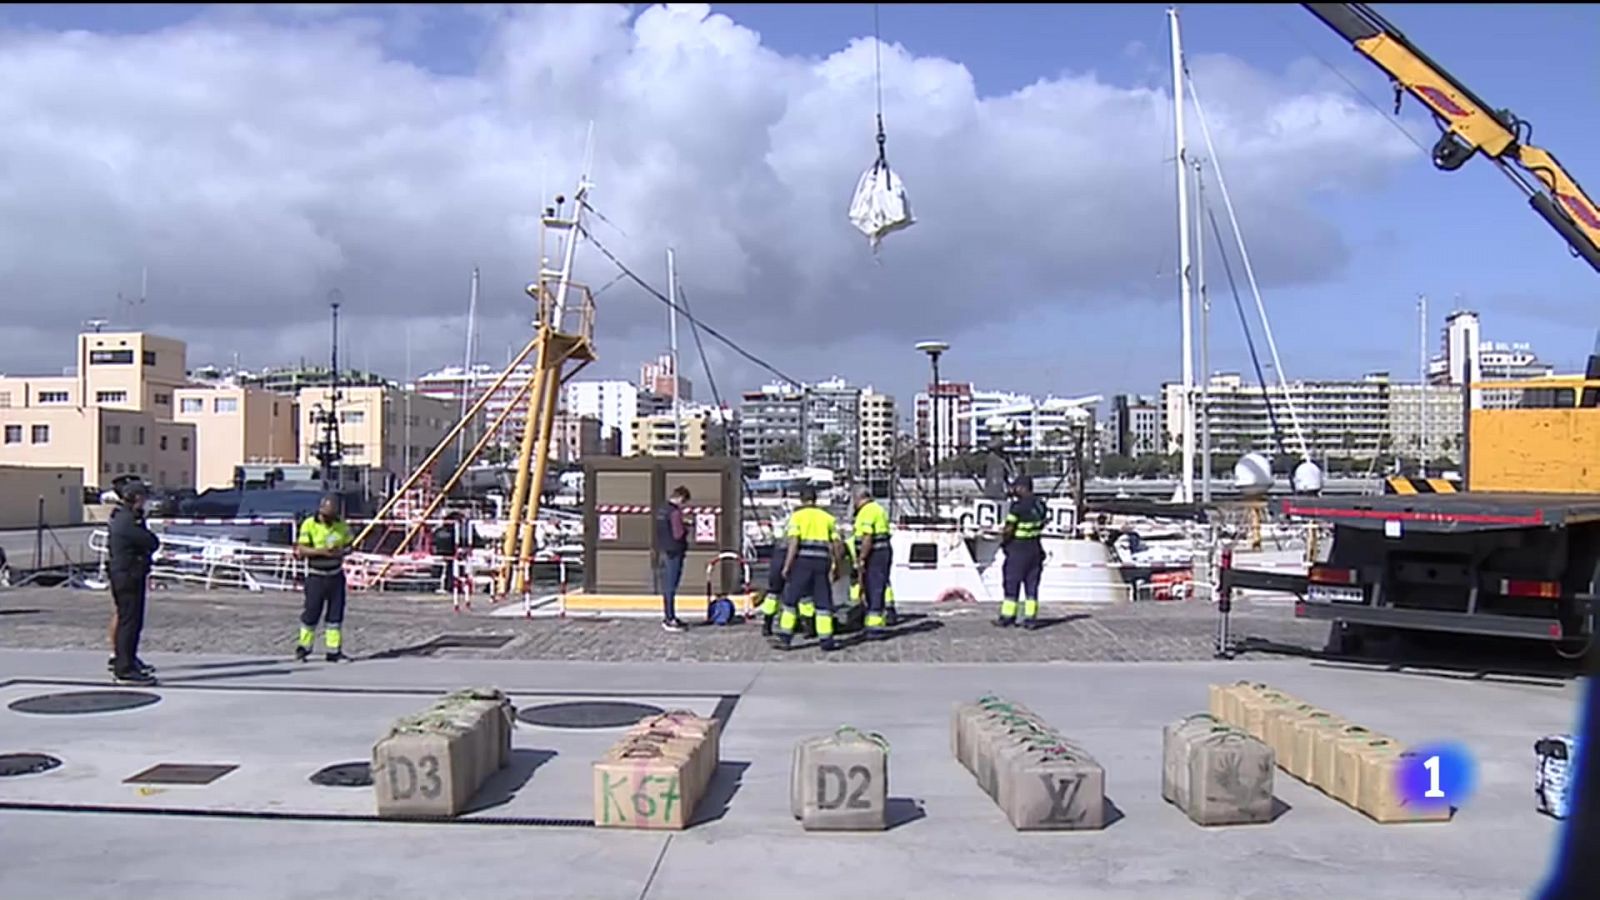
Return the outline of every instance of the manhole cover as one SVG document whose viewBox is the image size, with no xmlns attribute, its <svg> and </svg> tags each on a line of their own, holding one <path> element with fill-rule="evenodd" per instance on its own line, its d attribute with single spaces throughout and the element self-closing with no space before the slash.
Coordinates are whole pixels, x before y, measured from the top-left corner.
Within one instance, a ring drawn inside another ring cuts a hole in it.
<svg viewBox="0 0 1600 900">
<path fill-rule="evenodd" d="M 41 695 L 20 699 L 9 704 L 9 709 L 22 713 L 60 715 L 98 713 L 134 709 L 158 703 L 162 697 L 156 694 L 133 691 L 83 691 Z"/>
<path fill-rule="evenodd" d="M 58 767 L 62 764 L 58 758 L 42 754 L 30 753 L 0 754 L 0 777 L 5 777 L 41 773 Z"/>
<path fill-rule="evenodd" d="M 664 710 L 650 704 L 610 701 L 582 701 L 548 704 L 518 711 L 517 719 L 528 724 L 556 728 L 581 729 L 616 728 L 634 725 L 647 716 L 663 714 Z"/>
<path fill-rule="evenodd" d="M 166 763 L 153 766 L 124 780 L 127 784 L 165 784 L 188 785 L 207 785 L 239 767 L 235 765 L 187 764 L 175 764 Z"/>
<path fill-rule="evenodd" d="M 343 763 L 327 766 L 310 776 L 310 781 L 316 785 L 335 787 L 364 787 L 372 785 L 370 763 L 363 761 Z"/>
</svg>

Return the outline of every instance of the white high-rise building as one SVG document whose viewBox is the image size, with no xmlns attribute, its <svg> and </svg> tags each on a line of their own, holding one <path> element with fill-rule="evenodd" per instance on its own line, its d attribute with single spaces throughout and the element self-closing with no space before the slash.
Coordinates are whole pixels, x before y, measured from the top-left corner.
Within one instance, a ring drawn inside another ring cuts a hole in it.
<svg viewBox="0 0 1600 900">
<path fill-rule="evenodd" d="M 564 387 L 564 400 L 566 411 L 572 415 L 593 417 L 601 422 L 604 440 L 611 440 L 614 434 L 619 441 L 621 456 L 634 455 L 635 420 L 639 414 L 639 388 L 629 382 L 616 380 L 571 381 Z"/>
<path fill-rule="evenodd" d="M 1471 311 L 1456 311 L 1447 316 L 1441 339 L 1441 353 L 1429 362 L 1429 383 L 1461 386 L 1466 366 L 1470 359 L 1473 381 L 1507 381 L 1548 377 L 1554 374 L 1554 368 L 1540 360 L 1529 343 L 1490 342 L 1482 340 L 1478 314 Z M 1523 391 L 1511 388 L 1490 388 L 1473 391 L 1473 408 L 1496 409 L 1515 408 L 1521 401 Z"/>
</svg>

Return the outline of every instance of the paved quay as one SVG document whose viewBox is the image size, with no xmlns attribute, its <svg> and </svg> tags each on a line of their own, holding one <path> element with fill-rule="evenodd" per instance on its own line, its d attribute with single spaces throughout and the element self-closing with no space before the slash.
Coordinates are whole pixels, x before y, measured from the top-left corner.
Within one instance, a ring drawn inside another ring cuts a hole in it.
<svg viewBox="0 0 1600 900">
<path fill-rule="evenodd" d="M 687 634 L 667 635 L 651 617 L 573 618 L 503 616 L 481 599 L 469 612 L 453 613 L 447 596 L 351 593 L 345 626 L 346 649 L 356 656 L 416 649 L 443 635 L 493 635 L 507 637 L 500 646 L 439 650 L 449 656 L 621 662 L 676 661 L 714 662 L 815 661 L 963 663 L 1210 660 L 1217 620 L 1211 605 L 1197 601 L 1085 606 L 1045 606 L 1040 616 L 1047 626 L 1034 632 L 992 627 L 993 604 L 950 610 L 908 606 L 906 620 L 889 641 L 858 644 L 826 658 L 813 647 L 783 653 L 769 648 L 752 625 L 692 628 Z M 153 652 L 287 655 L 292 648 L 301 601 L 298 593 L 172 589 L 151 592 L 142 646 Z M 0 593 L 0 647 L 47 649 L 108 648 L 109 594 L 60 588 L 24 588 Z M 1274 600 L 1240 602 L 1233 618 L 1233 633 L 1309 649 L 1320 649 L 1328 635 L 1325 623 L 1294 620 L 1290 605 Z M 680 608 L 692 624 L 704 601 L 686 597 Z"/>
<path fill-rule="evenodd" d="M 750 628 L 665 635 L 650 621 L 521 620 L 452 613 L 436 598 L 358 597 L 351 617 L 365 660 L 294 665 L 283 651 L 295 607 L 292 595 L 154 595 L 147 658 L 161 669 L 160 702 L 137 709 L 85 715 L 30 715 L 8 708 L 20 698 L 105 687 L 105 597 L 86 592 L 0 592 L 0 644 L 0 663 L 0 752 L 48 752 L 64 762 L 49 772 L 0 779 L 0 897 L 383 898 L 487 895 L 574 898 L 773 898 L 854 895 L 885 897 L 1445 898 L 1526 896 L 1548 866 L 1559 824 L 1534 811 L 1532 740 L 1571 728 L 1579 685 L 1566 677 L 1408 669 L 1288 656 L 1209 660 L 1210 611 L 1181 604 L 1101 609 L 1033 634 L 997 633 L 979 617 L 928 618 L 944 625 L 826 657 L 811 650 L 769 655 Z M 322 766 L 367 758 L 390 720 L 424 706 L 432 694 L 475 684 L 502 687 L 520 708 L 575 699 L 619 699 L 727 716 L 722 768 L 691 829 L 676 833 L 613 831 L 563 824 L 592 815 L 589 763 L 618 737 L 616 729 L 568 730 L 518 724 L 513 763 L 481 791 L 468 814 L 452 824 L 376 821 L 371 789 L 317 787 L 307 777 Z M 1205 707 L 1207 683 L 1244 678 L 1265 681 L 1405 741 L 1462 740 L 1478 758 L 1479 788 L 1448 823 L 1380 825 L 1280 772 L 1275 783 L 1284 812 L 1270 825 L 1201 829 L 1160 798 L 1162 724 Z M 1104 766 L 1113 822 L 1097 833 L 1017 833 L 949 750 L 950 705 L 992 690 L 1025 702 L 1086 747 Z M 788 814 L 789 764 L 794 741 L 843 724 L 880 731 L 891 743 L 890 788 L 896 826 L 878 834 L 805 834 Z M 209 786 L 136 787 L 122 780 L 160 762 L 238 765 Z M 1235 620 L 1236 632 L 1288 639 L 1305 627 L 1280 605 L 1249 610 Z M 514 635 L 501 647 L 393 652 L 448 634 Z M 895 661 L 864 661 L 900 644 Z M 749 652 L 751 661 L 714 661 Z"/>
</svg>

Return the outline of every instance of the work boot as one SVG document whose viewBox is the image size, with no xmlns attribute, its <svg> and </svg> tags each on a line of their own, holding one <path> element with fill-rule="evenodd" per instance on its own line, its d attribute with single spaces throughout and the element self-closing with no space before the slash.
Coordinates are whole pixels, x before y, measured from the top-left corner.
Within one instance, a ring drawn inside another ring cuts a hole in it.
<svg viewBox="0 0 1600 900">
<path fill-rule="evenodd" d="M 152 674 L 156 671 L 155 667 L 136 659 L 134 664 L 134 668 L 139 671 Z M 115 656 L 108 658 L 107 667 L 108 671 L 115 673 L 116 663 Z"/>
<path fill-rule="evenodd" d="M 153 675 L 147 672 L 139 671 L 135 671 L 130 673 L 118 673 L 113 676 L 118 683 L 125 684 L 148 686 L 157 684 L 157 680 Z"/>
<path fill-rule="evenodd" d="M 297 645 L 294 652 L 294 656 L 297 662 L 303 663 L 307 661 L 311 652 L 309 647 Z"/>
<path fill-rule="evenodd" d="M 1032 631 L 1038 627 L 1038 620 L 1035 618 L 1026 618 L 1021 624 L 1025 630 Z"/>
<path fill-rule="evenodd" d="M 770 646 L 774 649 L 786 651 L 791 648 L 792 640 L 792 635 L 786 634 L 778 633 L 770 636 L 769 641 Z"/>
<path fill-rule="evenodd" d="M 896 627 L 899 623 L 899 617 L 895 607 L 889 607 L 886 611 L 885 618 L 887 627 L 891 628 Z"/>
<path fill-rule="evenodd" d="M 775 616 L 765 615 L 762 622 L 761 633 L 763 637 L 770 637 L 773 635 L 774 621 Z"/>
<path fill-rule="evenodd" d="M 868 641 L 878 641 L 886 639 L 887 634 L 884 628 L 874 627 L 869 627 L 865 629 L 865 639 Z"/>
<path fill-rule="evenodd" d="M 1016 624 L 1014 619 L 1008 616 L 1000 615 L 994 620 L 993 624 L 998 627 L 1010 627 Z"/>
<path fill-rule="evenodd" d="M 326 662 L 333 663 L 347 661 L 351 658 L 347 656 L 341 651 L 335 650 L 327 653 L 325 657 Z"/>
<path fill-rule="evenodd" d="M 819 643 L 820 647 L 823 652 L 832 652 L 840 648 L 834 637 L 829 636 L 820 639 Z"/>
</svg>

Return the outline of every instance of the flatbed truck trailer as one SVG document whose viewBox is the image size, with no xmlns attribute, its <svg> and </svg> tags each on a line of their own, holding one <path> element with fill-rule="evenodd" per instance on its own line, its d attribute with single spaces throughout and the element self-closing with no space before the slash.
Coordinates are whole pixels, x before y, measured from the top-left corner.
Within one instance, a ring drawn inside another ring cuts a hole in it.
<svg viewBox="0 0 1600 900">
<path fill-rule="evenodd" d="M 1461 485 L 1437 479 L 1388 479 L 1396 493 L 1360 498 L 1297 496 L 1281 501 L 1286 517 L 1331 525 L 1334 534 L 1326 556 L 1302 575 L 1223 569 L 1220 586 L 1224 607 L 1236 587 L 1297 593 L 1296 616 L 1336 622 L 1335 644 L 1369 627 L 1451 632 L 1552 641 L 1562 652 L 1589 653 L 1596 626 L 1595 597 L 1600 591 L 1600 349 L 1599 342 L 1583 376 L 1478 384 L 1475 347 L 1460 347 L 1463 428 Z M 1532 144 L 1532 126 L 1509 111 L 1487 103 L 1366 4 L 1302 4 L 1392 80 L 1397 111 L 1404 95 L 1425 106 L 1442 132 L 1431 153 L 1436 169 L 1452 173 L 1474 157 L 1483 157 L 1505 174 L 1537 214 L 1565 240 L 1572 254 L 1600 272 L 1600 209 L 1552 153 Z"/>
</svg>

